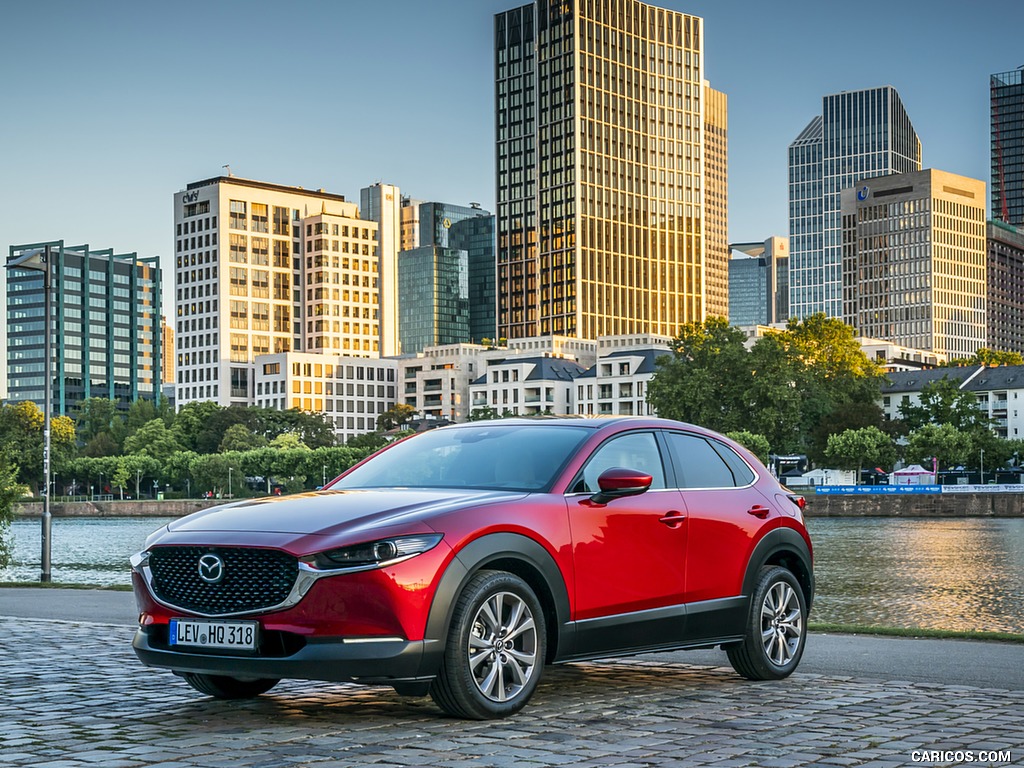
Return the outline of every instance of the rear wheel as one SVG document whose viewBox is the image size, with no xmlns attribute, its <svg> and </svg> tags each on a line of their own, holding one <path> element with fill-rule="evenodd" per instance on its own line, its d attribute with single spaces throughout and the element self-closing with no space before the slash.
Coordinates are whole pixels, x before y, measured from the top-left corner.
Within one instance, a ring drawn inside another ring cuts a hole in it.
<svg viewBox="0 0 1024 768">
<path fill-rule="evenodd" d="M 252 698 L 268 691 L 278 683 L 279 679 L 240 679 L 235 677 L 192 673 L 185 673 L 181 675 L 190 686 L 201 693 L 221 699 L 239 699 Z"/>
<path fill-rule="evenodd" d="M 546 639 L 543 611 L 539 601 L 527 583 L 510 572 L 483 571 L 470 580 L 456 602 L 441 669 L 430 690 L 431 697 L 449 715 L 471 719 L 495 719 L 513 714 L 524 707 L 538 685 L 545 659 Z"/>
<path fill-rule="evenodd" d="M 779 566 L 767 566 L 761 569 L 750 606 L 744 640 L 727 648 L 728 657 L 733 668 L 744 677 L 755 680 L 781 679 L 791 674 L 799 664 L 804 648 L 806 636 L 806 602 L 801 588 L 793 573 Z"/>
</svg>

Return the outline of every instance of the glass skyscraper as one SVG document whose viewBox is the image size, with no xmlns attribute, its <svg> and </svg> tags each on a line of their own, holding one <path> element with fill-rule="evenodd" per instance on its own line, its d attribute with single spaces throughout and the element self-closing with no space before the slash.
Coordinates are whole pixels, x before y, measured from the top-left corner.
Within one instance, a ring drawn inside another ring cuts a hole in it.
<svg viewBox="0 0 1024 768">
<path fill-rule="evenodd" d="M 1020 69 L 990 76 L 991 108 L 991 214 L 993 219 L 1019 227 L 1024 225 L 1024 78 L 1024 70 Z"/>
<path fill-rule="evenodd" d="M 52 247 L 51 313 L 53 376 L 51 399 L 53 415 L 73 415 L 80 401 L 94 397 L 116 400 L 122 410 L 139 398 L 158 400 L 161 388 L 161 272 L 157 257 L 140 259 L 134 254 L 114 254 L 112 250 L 91 250 L 88 245 L 65 247 L 63 241 L 10 246 L 11 259 L 31 249 Z M 43 273 L 12 269 L 7 271 L 8 401 L 33 401 L 42 409 L 45 400 L 44 307 Z"/>
<path fill-rule="evenodd" d="M 789 315 L 800 318 L 821 312 L 832 317 L 842 317 L 842 237 L 840 193 L 865 178 L 921 170 L 921 144 L 897 92 L 890 85 L 878 88 L 840 93 L 824 97 L 821 116 L 815 116 L 789 147 L 790 293 Z"/>
<path fill-rule="evenodd" d="M 429 245 L 401 252 L 398 257 L 399 335 L 402 354 L 422 352 L 425 347 L 466 342 L 469 338 L 470 315 L 468 254 L 463 250 Z"/>
<path fill-rule="evenodd" d="M 510 338 L 562 335 L 586 338 L 637 333 L 676 334 L 683 323 L 727 312 L 726 163 L 726 97 L 707 86 L 704 69 L 703 19 L 632 0 L 540 0 L 495 15 L 495 63 L 498 334 Z"/>
<path fill-rule="evenodd" d="M 496 319 L 495 221 L 495 217 L 477 209 L 478 215 L 453 223 L 449 231 L 449 240 L 451 247 L 465 251 L 467 255 L 469 303 L 470 313 L 468 340 L 478 343 L 485 338 L 494 340 L 497 334 Z"/>
</svg>

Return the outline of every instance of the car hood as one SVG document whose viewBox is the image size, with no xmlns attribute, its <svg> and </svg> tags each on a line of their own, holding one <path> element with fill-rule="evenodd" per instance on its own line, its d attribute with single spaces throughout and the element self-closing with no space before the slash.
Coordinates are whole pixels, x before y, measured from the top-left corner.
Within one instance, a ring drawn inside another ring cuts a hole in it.
<svg viewBox="0 0 1024 768">
<path fill-rule="evenodd" d="M 365 490 L 328 490 L 282 497 L 254 499 L 215 507 L 195 513 L 169 524 L 168 529 L 171 533 L 192 534 L 219 532 L 276 533 L 302 535 L 331 535 L 343 532 L 350 533 L 363 529 L 384 527 L 395 524 L 420 522 L 429 516 L 468 506 L 488 504 L 520 497 L 525 494 L 494 491 L 439 489 L 369 489 Z"/>
</svg>

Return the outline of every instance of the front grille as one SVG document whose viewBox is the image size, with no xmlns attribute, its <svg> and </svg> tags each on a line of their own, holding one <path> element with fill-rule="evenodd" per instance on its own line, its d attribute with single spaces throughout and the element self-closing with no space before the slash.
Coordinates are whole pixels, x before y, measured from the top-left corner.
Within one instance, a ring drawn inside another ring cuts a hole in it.
<svg viewBox="0 0 1024 768">
<path fill-rule="evenodd" d="M 276 550 L 217 547 L 157 547 L 151 551 L 149 563 L 152 575 L 151 585 L 155 595 L 165 603 L 187 611 L 211 615 L 229 614 L 261 610 L 282 603 L 291 591 L 298 574 L 298 560 L 293 556 Z M 223 563 L 222 577 L 214 584 L 200 578 L 200 557 L 213 554 L 219 557 Z"/>
</svg>

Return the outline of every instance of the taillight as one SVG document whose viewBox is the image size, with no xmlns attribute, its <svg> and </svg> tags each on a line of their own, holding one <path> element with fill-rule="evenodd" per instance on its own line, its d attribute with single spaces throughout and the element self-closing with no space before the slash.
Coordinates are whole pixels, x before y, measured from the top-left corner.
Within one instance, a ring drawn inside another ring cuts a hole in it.
<svg viewBox="0 0 1024 768">
<path fill-rule="evenodd" d="M 807 503 L 805 497 L 798 495 L 792 494 L 794 495 L 787 495 L 787 498 L 794 504 L 798 507 L 801 512 L 805 509 Z"/>
</svg>

